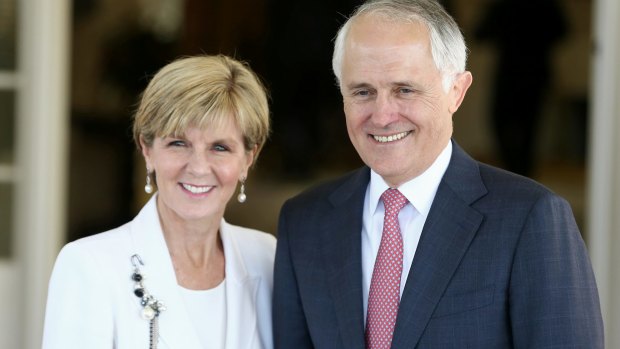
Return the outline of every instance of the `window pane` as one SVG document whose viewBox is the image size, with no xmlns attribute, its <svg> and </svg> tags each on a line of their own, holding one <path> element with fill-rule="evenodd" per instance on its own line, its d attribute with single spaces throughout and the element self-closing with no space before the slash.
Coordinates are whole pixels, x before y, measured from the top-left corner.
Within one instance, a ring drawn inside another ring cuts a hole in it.
<svg viewBox="0 0 620 349">
<path fill-rule="evenodd" d="M 15 118 L 14 113 L 15 92 L 8 90 L 0 90 L 0 163 L 7 164 L 13 164 L 14 142 L 14 122 Z"/>
<path fill-rule="evenodd" d="M 0 258 L 7 258 L 11 257 L 12 251 L 12 238 L 13 206 L 13 185 L 5 183 L 0 183 Z"/>
<path fill-rule="evenodd" d="M 15 65 L 16 55 L 15 51 L 16 45 L 16 25 L 15 21 L 16 15 L 15 0 L 0 0 L 0 70 L 15 70 Z"/>
</svg>

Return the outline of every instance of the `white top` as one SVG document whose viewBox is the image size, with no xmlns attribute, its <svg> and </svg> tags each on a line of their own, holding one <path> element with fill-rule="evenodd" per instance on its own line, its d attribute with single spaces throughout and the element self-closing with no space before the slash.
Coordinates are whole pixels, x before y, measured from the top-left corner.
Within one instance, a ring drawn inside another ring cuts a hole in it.
<svg viewBox="0 0 620 349">
<path fill-rule="evenodd" d="M 197 333 L 203 349 L 220 348 L 225 348 L 226 320 L 226 305 L 225 280 L 216 287 L 208 290 L 191 290 L 179 286 L 190 318 L 195 327 Z"/>
<path fill-rule="evenodd" d="M 429 168 L 419 176 L 403 184 L 397 188 L 410 202 L 400 211 L 399 222 L 403 239 L 403 266 L 400 287 L 400 294 L 402 294 L 418 244 L 422 231 L 440 182 L 449 164 L 452 152 L 452 143 L 448 141 L 448 144 Z M 369 291 L 372 274 L 382 235 L 384 215 L 385 209 L 380 197 L 389 187 L 380 175 L 371 170 L 371 178 L 366 192 L 363 213 L 362 244 L 362 258 L 363 298 L 364 314 L 367 313 Z"/>
</svg>

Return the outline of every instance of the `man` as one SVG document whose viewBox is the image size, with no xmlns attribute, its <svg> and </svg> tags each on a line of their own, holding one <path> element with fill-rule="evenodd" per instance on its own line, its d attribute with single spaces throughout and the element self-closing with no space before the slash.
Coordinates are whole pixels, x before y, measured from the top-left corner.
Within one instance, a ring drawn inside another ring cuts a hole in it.
<svg viewBox="0 0 620 349">
<path fill-rule="evenodd" d="M 465 70 L 466 46 L 457 25 L 439 4 L 431 0 L 384 0 L 367 2 L 358 9 L 339 31 L 335 44 L 333 67 L 340 84 L 349 137 L 367 167 L 299 195 L 284 204 L 279 221 L 274 284 L 274 331 L 276 348 L 374 348 L 603 348 L 603 328 L 597 289 L 587 252 L 567 202 L 531 180 L 474 161 L 452 139 L 452 119 L 472 81 L 471 73 Z"/>
</svg>

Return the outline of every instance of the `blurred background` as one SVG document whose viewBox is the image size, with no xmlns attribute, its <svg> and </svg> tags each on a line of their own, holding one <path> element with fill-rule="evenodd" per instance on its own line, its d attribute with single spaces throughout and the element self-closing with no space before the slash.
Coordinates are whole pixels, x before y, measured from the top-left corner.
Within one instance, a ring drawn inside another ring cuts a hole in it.
<svg viewBox="0 0 620 349">
<path fill-rule="evenodd" d="M 332 38 L 349 13 L 362 1 L 346 0 L 317 0 L 309 2 L 269 0 L 0 0 L 0 297 L 7 303 L 0 317 L 0 342 L 7 348 L 39 348 L 48 277 L 59 248 L 67 242 L 119 226 L 132 219 L 148 198 L 143 192 L 145 173 L 144 162 L 131 140 L 131 118 L 139 94 L 158 69 L 175 58 L 186 55 L 223 53 L 248 62 L 270 90 L 273 132 L 247 183 L 247 203 L 231 202 L 225 217 L 231 222 L 276 234 L 279 207 L 285 200 L 317 182 L 348 172 L 362 165 L 347 136 L 340 96 L 331 71 Z M 614 267 L 620 265 L 612 251 L 620 245 L 616 232 L 620 229 L 620 180 L 620 144 L 614 135 L 620 130 L 620 46 L 620 7 L 616 0 L 443 0 L 444 4 L 460 25 L 470 49 L 468 67 L 475 80 L 454 120 L 456 141 L 475 158 L 538 180 L 569 200 L 593 260 L 604 308 L 608 347 L 620 347 L 620 321 L 620 302 L 611 298 L 620 288 Z"/>
<path fill-rule="evenodd" d="M 348 139 L 343 116 L 341 98 L 331 71 L 332 38 L 345 17 L 360 0 L 327 0 L 295 3 L 280 0 L 228 1 L 180 0 L 73 0 L 69 100 L 68 241 L 105 230 L 130 220 L 143 203 L 144 164 L 130 138 L 131 117 L 139 94 L 156 71 L 175 57 L 204 53 L 225 53 L 246 61 L 262 77 L 271 93 L 273 134 L 247 183 L 250 200 L 244 206 L 232 205 L 229 220 L 273 232 L 282 200 L 314 182 L 357 168 L 361 163 Z M 541 180 L 571 200 L 579 221 L 583 222 L 583 203 L 591 25 L 591 2 L 582 0 L 524 2 L 516 0 L 491 0 L 463 1 L 451 0 L 445 3 L 462 27 L 471 51 L 469 65 L 476 81 L 455 119 L 455 139 L 477 158 Z"/>
</svg>

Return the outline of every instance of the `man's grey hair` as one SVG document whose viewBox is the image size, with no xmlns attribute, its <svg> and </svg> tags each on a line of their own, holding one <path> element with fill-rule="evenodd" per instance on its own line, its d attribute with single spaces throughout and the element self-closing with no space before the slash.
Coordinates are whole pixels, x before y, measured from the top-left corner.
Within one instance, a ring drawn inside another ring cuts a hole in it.
<svg viewBox="0 0 620 349">
<path fill-rule="evenodd" d="M 467 49 L 463 35 L 455 21 L 437 1 L 431 0 L 370 0 L 359 6 L 338 31 L 335 41 L 332 63 L 332 67 L 339 86 L 341 86 L 341 76 L 345 45 L 348 33 L 353 21 L 360 16 L 369 14 L 382 16 L 387 21 L 422 23 L 428 28 L 430 35 L 431 53 L 436 66 L 441 73 L 444 90 L 448 90 L 456 75 L 465 71 L 467 56 Z"/>
</svg>

